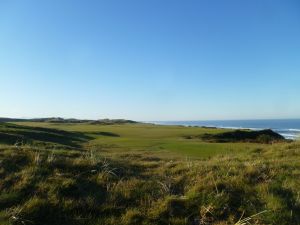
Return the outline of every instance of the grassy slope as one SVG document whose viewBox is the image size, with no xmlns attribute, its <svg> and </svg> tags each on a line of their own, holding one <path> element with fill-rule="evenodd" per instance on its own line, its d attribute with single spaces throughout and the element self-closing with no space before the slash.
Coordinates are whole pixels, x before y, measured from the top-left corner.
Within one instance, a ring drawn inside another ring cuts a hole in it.
<svg viewBox="0 0 300 225">
<path fill-rule="evenodd" d="M 43 131 L 38 128 L 29 128 L 32 140 L 23 146 L 15 147 L 5 144 L 0 146 L 0 224 L 79 224 L 192 224 L 236 224 L 240 218 L 245 218 L 263 212 L 263 213 L 252 218 L 251 223 L 262 224 L 300 224 L 300 143 L 266 145 L 245 143 L 205 143 L 200 140 L 188 140 L 182 136 L 221 132 L 224 130 L 180 127 L 175 126 L 129 125 L 111 125 L 107 126 L 76 124 L 18 123 L 22 125 L 47 128 Z M 40 135 L 32 135 L 40 132 L 44 134 L 43 142 L 39 139 Z M 18 133 L 25 128 L 17 127 L 14 132 Z M 68 141 L 62 141 L 65 137 Z"/>
</svg>

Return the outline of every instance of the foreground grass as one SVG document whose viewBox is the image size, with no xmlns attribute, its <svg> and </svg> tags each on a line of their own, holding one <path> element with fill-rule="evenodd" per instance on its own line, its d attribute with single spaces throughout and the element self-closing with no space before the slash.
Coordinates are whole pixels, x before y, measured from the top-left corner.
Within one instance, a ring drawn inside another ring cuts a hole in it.
<svg viewBox="0 0 300 225">
<path fill-rule="evenodd" d="M 67 143 L 58 139 L 47 139 L 42 146 L 39 139 L 19 146 L 4 144 L 0 147 L 0 224 L 42 224 L 47 225 L 70 224 L 78 225 L 149 224 L 242 224 L 248 222 L 252 224 L 300 224 L 300 144 L 296 142 L 287 144 L 264 145 L 229 143 L 224 144 L 206 143 L 200 141 L 182 139 L 182 135 L 205 132 L 223 132 L 219 130 L 204 130 L 200 128 L 160 127 L 145 125 L 102 126 L 80 125 L 68 125 L 34 124 L 34 126 L 64 129 L 69 136 L 74 132 L 82 132 L 79 137 L 88 137 L 85 141 L 74 139 Z M 33 127 L 31 132 L 38 132 Z M 52 135 L 56 131 L 51 129 Z"/>
</svg>

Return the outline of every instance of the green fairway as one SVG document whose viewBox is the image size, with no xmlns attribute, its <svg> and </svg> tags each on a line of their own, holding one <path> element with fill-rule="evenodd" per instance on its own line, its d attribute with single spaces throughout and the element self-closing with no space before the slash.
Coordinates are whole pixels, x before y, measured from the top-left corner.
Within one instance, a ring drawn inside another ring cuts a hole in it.
<svg viewBox="0 0 300 225">
<path fill-rule="evenodd" d="M 205 128 L 195 127 L 171 126 L 166 126 L 145 124 L 123 125 L 101 125 L 79 124 L 40 123 L 26 122 L 22 122 L 18 125 L 24 125 L 36 127 L 41 127 L 57 129 L 73 132 L 79 132 L 92 138 L 91 140 L 83 144 L 85 145 L 94 146 L 100 146 L 104 151 L 108 151 L 113 153 L 118 152 L 125 153 L 137 151 L 162 151 L 167 152 L 170 154 L 179 154 L 183 156 L 196 157 L 209 157 L 217 154 L 244 153 L 260 148 L 264 148 L 269 147 L 263 144 L 243 143 L 207 143 L 200 140 L 192 140 L 184 138 L 186 136 L 200 135 L 206 133 L 210 134 L 224 132 L 224 129 Z"/>
</svg>

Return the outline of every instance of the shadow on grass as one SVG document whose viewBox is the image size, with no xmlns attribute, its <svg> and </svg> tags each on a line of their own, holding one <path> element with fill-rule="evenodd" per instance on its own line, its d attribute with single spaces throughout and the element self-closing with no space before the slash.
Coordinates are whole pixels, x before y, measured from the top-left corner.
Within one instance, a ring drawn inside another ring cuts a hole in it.
<svg viewBox="0 0 300 225">
<path fill-rule="evenodd" d="M 5 144 L 14 144 L 18 141 L 22 141 L 26 143 L 31 143 L 35 141 L 42 142 L 49 142 L 54 144 L 58 144 L 73 147 L 80 147 L 80 144 L 92 139 L 93 138 L 84 134 L 80 132 L 71 132 L 50 128 L 33 127 L 17 125 L 5 123 L 1 123 L 0 126 L 0 143 Z"/>
<path fill-rule="evenodd" d="M 120 137 L 120 135 L 115 133 L 109 132 L 89 132 L 89 134 L 102 136 L 113 137 Z"/>
</svg>

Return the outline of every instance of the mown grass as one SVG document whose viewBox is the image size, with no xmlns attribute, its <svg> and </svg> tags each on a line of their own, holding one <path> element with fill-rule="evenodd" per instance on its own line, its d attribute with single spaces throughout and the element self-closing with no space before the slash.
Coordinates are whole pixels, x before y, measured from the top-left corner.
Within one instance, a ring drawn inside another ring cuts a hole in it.
<svg viewBox="0 0 300 225">
<path fill-rule="evenodd" d="M 221 130 L 211 129 L 142 125 L 103 126 L 95 125 L 65 124 L 61 125 L 42 123 L 34 123 L 30 129 L 34 132 L 38 132 L 37 127 L 44 127 L 54 132 L 64 130 L 67 135 L 74 134 L 86 137 L 85 141 L 76 142 L 78 146 L 69 146 L 64 143 L 48 142 L 44 145 L 40 145 L 40 140 L 36 140 L 16 146 L 5 144 L 0 145 L 0 224 L 51 225 L 65 224 L 76 225 L 97 225 L 130 224 L 134 225 L 179 224 L 197 225 L 204 224 L 242 224 L 246 222 L 253 224 L 300 224 L 300 146 L 298 142 L 268 145 L 249 143 L 206 143 L 199 140 L 185 140 L 183 135 L 198 135 L 207 132 L 224 132 Z"/>
</svg>

